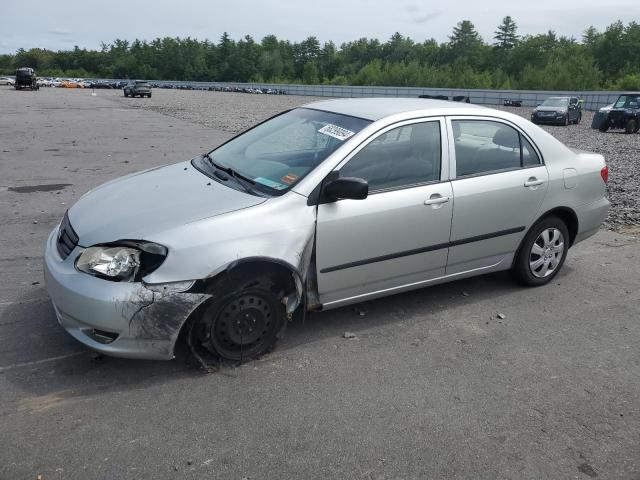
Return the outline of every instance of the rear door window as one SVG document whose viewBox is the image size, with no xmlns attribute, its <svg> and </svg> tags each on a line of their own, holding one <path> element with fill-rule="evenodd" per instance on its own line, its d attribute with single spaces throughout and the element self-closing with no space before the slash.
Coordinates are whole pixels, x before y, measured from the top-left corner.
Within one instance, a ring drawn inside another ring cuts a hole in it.
<svg viewBox="0 0 640 480">
<path fill-rule="evenodd" d="M 451 120 L 454 139 L 456 162 L 456 177 L 472 176 L 539 165 L 540 159 L 528 140 L 521 135 L 517 130 L 503 123 L 489 120 Z"/>
</svg>

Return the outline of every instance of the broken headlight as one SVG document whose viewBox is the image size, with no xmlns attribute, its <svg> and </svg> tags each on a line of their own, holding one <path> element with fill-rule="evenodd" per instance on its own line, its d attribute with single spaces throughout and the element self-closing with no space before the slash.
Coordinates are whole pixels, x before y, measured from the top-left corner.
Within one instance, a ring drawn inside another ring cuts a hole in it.
<svg viewBox="0 0 640 480">
<path fill-rule="evenodd" d="M 76 261 L 77 270 L 95 276 L 114 281 L 137 281 L 159 267 L 167 256 L 167 249 L 160 245 L 148 242 L 140 242 L 126 241 L 118 244 L 99 245 L 90 247 L 83 251 Z"/>
</svg>

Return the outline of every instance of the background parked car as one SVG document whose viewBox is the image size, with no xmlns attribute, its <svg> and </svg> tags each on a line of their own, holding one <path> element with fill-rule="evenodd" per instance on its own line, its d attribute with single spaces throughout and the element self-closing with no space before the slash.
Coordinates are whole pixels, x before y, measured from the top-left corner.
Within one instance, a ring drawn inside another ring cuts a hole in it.
<svg viewBox="0 0 640 480">
<path fill-rule="evenodd" d="M 16 90 L 25 89 L 36 90 L 40 89 L 37 83 L 37 78 L 34 69 L 28 67 L 20 68 L 16 71 L 15 85 L 14 86 Z"/>
<path fill-rule="evenodd" d="M 60 88 L 85 88 L 83 83 L 68 79 L 64 79 L 66 80 L 62 80 L 58 86 Z"/>
<path fill-rule="evenodd" d="M 624 129 L 626 134 L 637 133 L 640 128 L 640 93 L 626 93 L 620 95 L 599 126 L 600 132 L 605 132 L 611 128 Z"/>
<path fill-rule="evenodd" d="M 552 124 L 568 126 L 571 123 L 579 124 L 582 117 L 582 112 L 581 103 L 577 97 L 570 97 L 549 97 L 540 105 L 533 110 L 531 117 L 531 122 L 538 124 Z"/>
<path fill-rule="evenodd" d="M 15 80 L 13 78 L 6 76 L 2 76 L 4 77 L 0 77 L 0 85 L 8 85 L 12 86 L 15 84 Z"/>
<path fill-rule="evenodd" d="M 613 103 L 600 108 L 594 115 L 592 120 L 591 129 L 599 129 L 601 125 L 605 120 L 610 110 L 613 108 L 614 104 Z"/>
<path fill-rule="evenodd" d="M 111 89 L 113 88 L 111 84 L 109 82 L 105 81 L 90 81 L 92 82 L 88 82 L 88 88 L 99 89 Z"/>
<path fill-rule="evenodd" d="M 134 97 L 138 96 L 151 98 L 152 93 L 150 84 L 147 81 L 137 80 L 131 82 L 124 86 L 123 91 L 125 97 Z"/>
</svg>

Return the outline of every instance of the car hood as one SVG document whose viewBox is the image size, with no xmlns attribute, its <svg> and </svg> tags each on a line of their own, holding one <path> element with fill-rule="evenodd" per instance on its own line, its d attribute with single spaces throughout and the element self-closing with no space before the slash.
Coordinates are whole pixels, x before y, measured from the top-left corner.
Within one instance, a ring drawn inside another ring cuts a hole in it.
<svg viewBox="0 0 640 480">
<path fill-rule="evenodd" d="M 559 112 L 563 113 L 567 110 L 566 109 L 565 107 L 559 107 L 541 106 L 537 106 L 535 110 L 539 112 Z"/>
<path fill-rule="evenodd" d="M 79 244 L 84 247 L 124 239 L 141 240 L 148 236 L 184 224 L 254 206 L 262 203 L 267 199 L 238 191 L 214 181 L 195 169 L 188 161 L 176 164 L 160 167 L 129 175 L 106 183 L 85 194 L 68 212 L 70 221 L 79 238 Z"/>
</svg>

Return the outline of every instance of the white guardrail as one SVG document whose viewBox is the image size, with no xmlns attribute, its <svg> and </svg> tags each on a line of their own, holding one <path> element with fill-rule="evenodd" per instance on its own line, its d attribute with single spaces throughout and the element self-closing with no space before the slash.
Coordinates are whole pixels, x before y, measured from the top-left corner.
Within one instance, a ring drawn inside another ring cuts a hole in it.
<svg viewBox="0 0 640 480">
<path fill-rule="evenodd" d="M 290 95 L 329 97 L 418 97 L 422 95 L 454 97 L 469 97 L 470 103 L 490 105 L 502 105 L 505 100 L 522 101 L 522 106 L 533 107 L 543 102 L 549 96 L 576 96 L 584 100 L 584 108 L 588 110 L 595 110 L 615 102 L 616 98 L 623 92 L 611 91 L 550 91 L 516 90 L 455 89 L 439 88 L 405 87 L 360 86 L 282 84 L 258 83 L 218 82 L 174 81 L 147 80 L 151 83 L 160 86 L 167 85 L 189 87 L 196 89 L 221 88 L 248 88 L 264 90 L 269 89 L 278 90 Z M 119 81 L 113 78 L 108 81 Z"/>
</svg>

